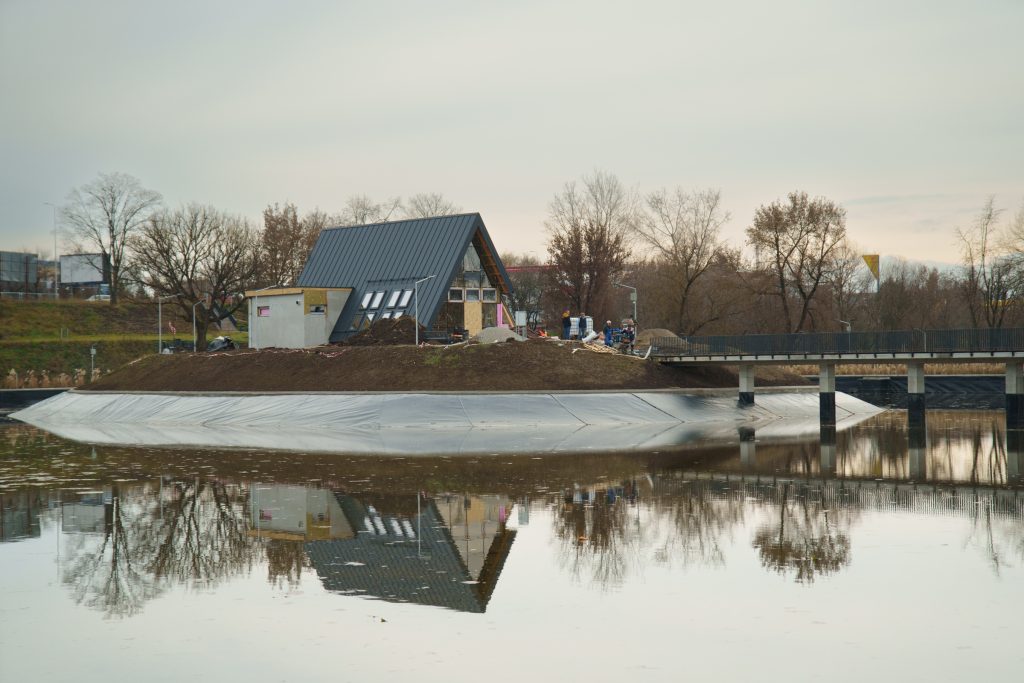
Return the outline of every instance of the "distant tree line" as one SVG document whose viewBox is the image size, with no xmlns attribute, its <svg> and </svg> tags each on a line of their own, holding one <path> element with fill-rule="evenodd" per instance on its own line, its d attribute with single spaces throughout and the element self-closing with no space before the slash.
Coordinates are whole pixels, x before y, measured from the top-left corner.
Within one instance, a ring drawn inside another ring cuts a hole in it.
<svg viewBox="0 0 1024 683">
<path fill-rule="evenodd" d="M 1012 216 L 990 198 L 972 224 L 954 231 L 961 250 L 960 268 L 944 271 L 898 258 L 884 260 L 877 283 L 847 232 L 845 209 L 834 201 L 798 191 L 759 207 L 751 218 L 743 245 L 728 244 L 721 232 L 730 218 L 718 189 L 661 188 L 645 194 L 625 186 L 615 175 L 599 171 L 566 184 L 549 202 L 547 256 L 502 254 L 515 288 L 509 307 L 527 312 L 530 324 L 556 327 L 564 309 L 618 322 L 633 313 L 629 286 L 638 288 L 637 317 L 644 328 L 665 328 L 680 334 L 741 334 L 814 331 L 1015 326 L 1024 324 L 1024 206 Z M 76 251 L 105 253 L 111 265 L 111 305 L 126 293 L 163 297 L 190 321 L 195 310 L 199 340 L 205 342 L 207 328 L 238 312 L 246 289 L 294 285 L 323 228 L 460 213 L 461 209 L 439 193 L 375 200 L 365 195 L 350 195 L 340 210 L 332 213 L 316 208 L 302 214 L 293 202 L 267 204 L 260 225 L 200 203 L 166 208 L 160 195 L 129 175 L 112 172 L 72 191 L 60 215 Z"/>
<path fill-rule="evenodd" d="M 531 324 L 544 323 L 555 330 L 564 309 L 617 323 L 633 313 L 628 287 L 616 287 L 616 282 L 638 288 L 638 319 L 644 328 L 665 328 L 681 335 L 788 333 L 819 331 L 1012 326 L 1024 324 L 1024 207 L 1011 218 L 990 199 L 970 227 L 955 230 L 962 250 L 960 267 L 943 270 L 897 258 L 884 259 L 877 282 L 862 259 L 863 253 L 848 236 L 845 210 L 837 202 L 798 191 L 757 208 L 746 230 L 744 245 L 730 245 L 721 234 L 729 218 L 718 190 L 659 189 L 644 195 L 628 188 L 613 175 L 599 171 L 566 184 L 549 205 L 547 263 L 531 255 L 503 254 L 517 292 L 511 304 L 528 312 Z"/>
</svg>

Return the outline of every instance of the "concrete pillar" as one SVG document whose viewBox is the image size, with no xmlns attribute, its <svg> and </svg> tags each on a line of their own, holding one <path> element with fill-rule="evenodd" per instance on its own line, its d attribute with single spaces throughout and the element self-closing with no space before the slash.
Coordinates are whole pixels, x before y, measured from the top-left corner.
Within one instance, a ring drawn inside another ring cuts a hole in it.
<svg viewBox="0 0 1024 683">
<path fill-rule="evenodd" d="M 747 364 L 739 366 L 739 406 L 749 406 L 754 405 L 755 366 L 751 364 Z"/>
<path fill-rule="evenodd" d="M 821 363 L 819 372 L 820 425 L 824 427 L 830 426 L 834 427 L 836 423 L 835 382 L 835 363 Z"/>
<path fill-rule="evenodd" d="M 1005 374 L 1006 412 L 1007 430 L 1015 430 L 1024 429 L 1024 365 L 1020 361 L 1006 362 Z"/>
<path fill-rule="evenodd" d="M 927 481 L 927 440 L 925 424 L 921 423 L 910 423 L 908 431 L 909 461 L 908 473 L 911 479 L 918 482 Z"/>
<path fill-rule="evenodd" d="M 908 389 L 907 405 L 908 409 L 908 424 L 912 426 L 918 424 L 925 425 L 925 377 L 923 363 L 919 362 L 907 362 Z"/>
<path fill-rule="evenodd" d="M 836 431 L 835 426 L 828 426 L 822 425 L 820 429 L 820 468 L 823 475 L 834 475 L 836 470 Z"/>
<path fill-rule="evenodd" d="M 740 460 L 743 468 L 752 468 L 756 463 L 756 450 L 755 429 L 748 427 L 741 427 L 738 429 L 740 444 Z"/>
</svg>

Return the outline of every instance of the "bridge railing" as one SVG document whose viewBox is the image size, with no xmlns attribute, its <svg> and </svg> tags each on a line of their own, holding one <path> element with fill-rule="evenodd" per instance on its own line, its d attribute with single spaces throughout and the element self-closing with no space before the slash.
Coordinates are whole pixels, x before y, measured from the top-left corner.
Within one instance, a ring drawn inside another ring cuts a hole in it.
<svg viewBox="0 0 1024 683">
<path fill-rule="evenodd" d="M 828 354 L 882 354 L 983 353 L 1024 351 L 1024 328 L 1007 329 L 963 329 L 863 332 L 838 332 L 728 336 L 701 336 L 658 338 L 652 339 L 652 355 L 690 357 L 714 355 L 797 356 Z"/>
</svg>

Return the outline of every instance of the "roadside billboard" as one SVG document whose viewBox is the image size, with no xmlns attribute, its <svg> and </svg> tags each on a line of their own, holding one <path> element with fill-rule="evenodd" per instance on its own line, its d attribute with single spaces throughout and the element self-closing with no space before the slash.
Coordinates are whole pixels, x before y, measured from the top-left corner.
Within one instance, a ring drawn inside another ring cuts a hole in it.
<svg viewBox="0 0 1024 683">
<path fill-rule="evenodd" d="M 109 283 L 110 279 L 109 259 L 103 254 L 73 254 L 60 256 L 60 276 L 61 284 L 73 285 L 78 284 L 89 284 L 94 285 L 104 283 Z"/>
</svg>

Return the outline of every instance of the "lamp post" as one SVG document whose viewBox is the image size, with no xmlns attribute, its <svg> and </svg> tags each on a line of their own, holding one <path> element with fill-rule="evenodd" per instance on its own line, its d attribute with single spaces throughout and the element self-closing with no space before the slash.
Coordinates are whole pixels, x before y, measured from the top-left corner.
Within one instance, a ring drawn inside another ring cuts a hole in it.
<svg viewBox="0 0 1024 683">
<path fill-rule="evenodd" d="M 637 288 L 626 284 L 615 282 L 614 286 L 623 288 L 627 288 L 633 291 L 631 293 L 631 298 L 633 306 L 633 313 L 634 311 L 633 322 L 634 326 L 637 326 Z"/>
<path fill-rule="evenodd" d="M 56 205 L 49 202 L 44 202 L 44 205 L 48 205 L 52 208 L 53 214 L 54 251 L 53 256 L 53 260 L 54 264 L 53 268 L 54 288 L 54 295 L 55 301 L 59 296 L 59 277 L 58 273 L 59 269 L 59 258 L 57 252 L 57 240 Z"/>
<path fill-rule="evenodd" d="M 435 277 L 435 275 L 431 275 L 415 281 L 414 286 L 414 312 L 415 324 L 414 331 L 415 346 L 418 346 L 418 329 L 419 325 L 418 310 L 418 285 Z"/>
<path fill-rule="evenodd" d="M 176 298 L 181 296 L 181 294 L 174 294 L 161 297 L 157 296 L 158 306 L 158 354 L 162 353 L 163 349 L 162 344 L 162 304 L 163 300 Z"/>
</svg>

